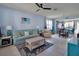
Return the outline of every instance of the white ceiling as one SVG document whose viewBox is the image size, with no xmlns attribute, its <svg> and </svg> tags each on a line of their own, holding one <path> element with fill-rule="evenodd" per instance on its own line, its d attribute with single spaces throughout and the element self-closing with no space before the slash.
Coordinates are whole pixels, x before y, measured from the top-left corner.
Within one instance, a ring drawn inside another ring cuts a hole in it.
<svg viewBox="0 0 79 59">
<path fill-rule="evenodd" d="M 73 16 L 77 15 L 78 17 L 79 13 L 79 3 L 44 3 L 44 6 L 47 7 L 51 7 L 53 9 L 49 11 L 50 10 L 42 10 L 42 9 L 38 12 L 35 11 L 38 9 L 40 9 L 33 3 L 7 3 L 1 4 L 0 2 L 0 5 L 11 8 L 23 11 L 27 12 L 27 11 L 31 12 L 45 16 L 50 17 L 54 17 L 67 16 Z M 55 8 L 59 9 L 56 11 L 52 10 Z"/>
</svg>

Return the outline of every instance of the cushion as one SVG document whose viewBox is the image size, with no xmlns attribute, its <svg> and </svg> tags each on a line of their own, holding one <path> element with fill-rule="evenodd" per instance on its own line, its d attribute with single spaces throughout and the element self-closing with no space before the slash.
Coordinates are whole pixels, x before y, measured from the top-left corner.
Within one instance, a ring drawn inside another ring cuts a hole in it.
<svg viewBox="0 0 79 59">
<path fill-rule="evenodd" d="M 20 36 L 24 36 L 24 32 L 22 31 L 20 32 L 19 33 Z"/>
<path fill-rule="evenodd" d="M 24 34 L 25 36 L 29 36 L 29 32 L 25 31 Z"/>
<path fill-rule="evenodd" d="M 39 31 L 35 30 L 34 29 L 33 34 L 37 35 L 39 33 L 37 32 Z"/>
<path fill-rule="evenodd" d="M 33 31 L 31 29 L 29 32 L 29 35 L 33 35 Z"/>
<path fill-rule="evenodd" d="M 15 36 L 14 34 L 15 37 L 20 37 L 24 36 L 24 32 L 15 32 Z"/>
</svg>

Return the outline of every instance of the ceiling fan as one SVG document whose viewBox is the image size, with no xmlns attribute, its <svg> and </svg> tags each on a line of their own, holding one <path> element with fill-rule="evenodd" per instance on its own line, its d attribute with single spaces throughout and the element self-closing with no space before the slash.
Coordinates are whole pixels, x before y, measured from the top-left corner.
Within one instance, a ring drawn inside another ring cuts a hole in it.
<svg viewBox="0 0 79 59">
<path fill-rule="evenodd" d="M 49 8 L 43 7 L 45 6 L 41 3 L 42 4 L 36 3 L 35 4 L 40 8 L 35 11 L 37 12 L 41 10 L 39 9 L 47 10 L 51 10 L 53 8 Z"/>
</svg>

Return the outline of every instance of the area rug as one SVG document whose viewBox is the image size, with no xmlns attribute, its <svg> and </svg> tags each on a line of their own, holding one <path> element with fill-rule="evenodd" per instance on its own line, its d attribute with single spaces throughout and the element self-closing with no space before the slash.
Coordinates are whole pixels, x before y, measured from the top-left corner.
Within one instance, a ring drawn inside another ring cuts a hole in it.
<svg viewBox="0 0 79 59">
<path fill-rule="evenodd" d="M 35 49 L 34 48 L 31 52 L 28 48 L 24 47 L 26 48 L 23 48 L 26 53 L 26 56 L 35 56 L 39 54 L 47 49 L 53 45 L 52 43 L 46 42 L 45 44 Z"/>
</svg>

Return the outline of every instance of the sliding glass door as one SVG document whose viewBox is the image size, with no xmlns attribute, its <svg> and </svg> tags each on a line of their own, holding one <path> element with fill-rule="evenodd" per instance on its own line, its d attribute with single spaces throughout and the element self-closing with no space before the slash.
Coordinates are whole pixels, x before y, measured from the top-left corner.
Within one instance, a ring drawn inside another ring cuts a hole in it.
<svg viewBox="0 0 79 59">
<path fill-rule="evenodd" d="M 76 30 L 78 34 L 79 32 L 79 22 L 77 22 Z"/>
<path fill-rule="evenodd" d="M 50 19 L 46 20 L 46 25 L 47 29 L 52 30 L 52 24 L 53 26 L 52 21 L 53 20 L 48 20 Z"/>
<path fill-rule="evenodd" d="M 67 28 L 74 28 L 74 22 L 72 21 L 67 21 L 69 22 L 64 22 L 64 27 Z"/>
<path fill-rule="evenodd" d="M 75 33 L 76 38 L 77 38 L 77 34 L 79 34 L 79 21 L 76 21 Z M 79 37 L 78 36 L 78 38 L 79 38 Z"/>
</svg>

